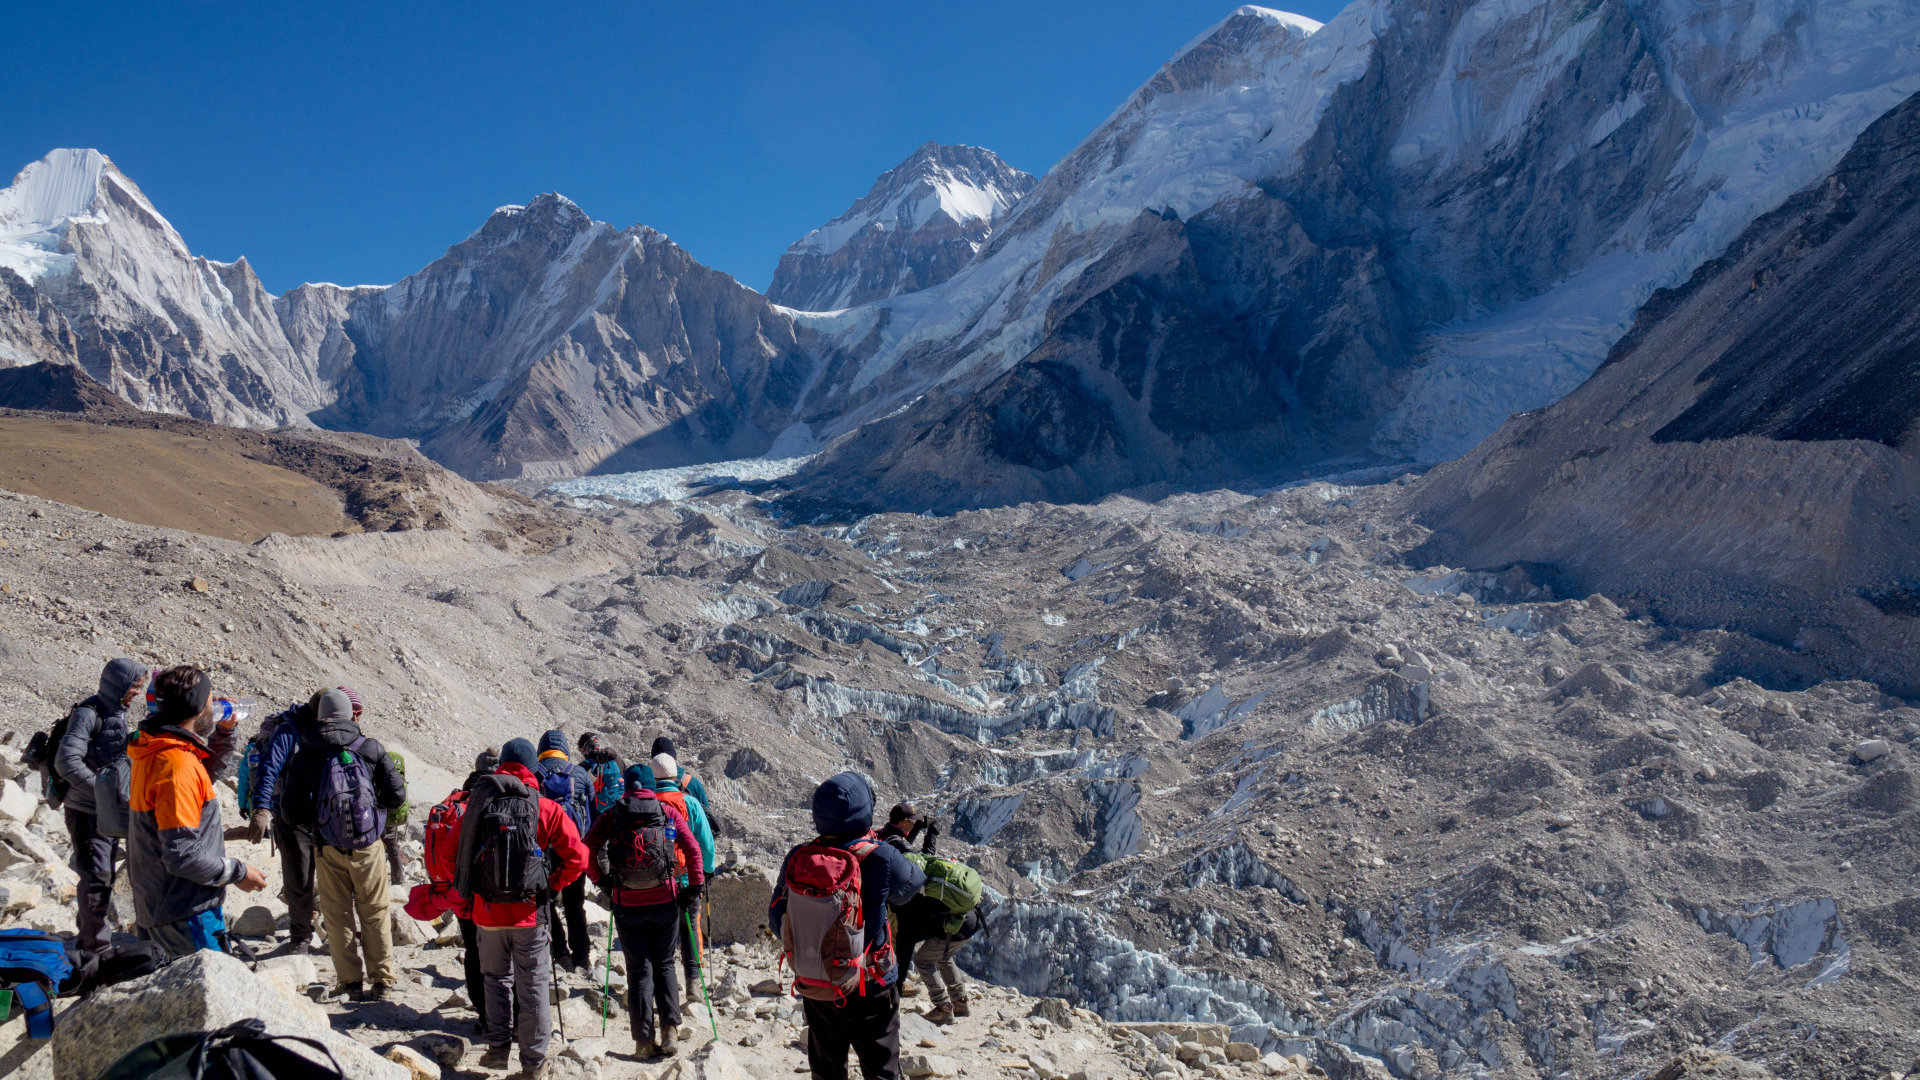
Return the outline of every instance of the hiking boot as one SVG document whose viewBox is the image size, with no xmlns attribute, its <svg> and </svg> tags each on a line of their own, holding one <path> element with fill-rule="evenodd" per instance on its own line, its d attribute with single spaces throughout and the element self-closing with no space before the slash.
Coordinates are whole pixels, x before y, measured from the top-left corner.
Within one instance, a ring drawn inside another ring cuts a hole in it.
<svg viewBox="0 0 1920 1080">
<path fill-rule="evenodd" d="M 290 937 L 283 948 L 283 955 L 306 955 L 311 947 L 311 934 Z"/>
<path fill-rule="evenodd" d="M 643 1060 L 652 1059 L 660 1054 L 660 1048 L 658 1042 L 652 1039 L 636 1040 L 635 1056 Z"/>
<path fill-rule="evenodd" d="M 675 1052 L 676 1032 L 670 1027 L 661 1033 L 658 1042 L 659 1053 L 663 1056 L 672 1056 Z"/>
<path fill-rule="evenodd" d="M 917 983 L 901 983 L 900 993 L 902 997 L 917 997 L 923 992 Z"/>
<path fill-rule="evenodd" d="M 391 988 L 387 984 L 375 982 L 358 1000 L 369 1002 L 379 1002 L 388 1000 Z"/>
<path fill-rule="evenodd" d="M 523 1067 L 515 1076 L 515 1080 L 544 1080 L 548 1073 L 548 1064 L 544 1060 L 536 1064 Z"/>
<path fill-rule="evenodd" d="M 944 1025 L 951 1024 L 955 1017 L 955 1011 L 952 1005 L 942 1002 L 926 1013 L 924 1017 L 929 1022 L 936 1025 Z"/>
<path fill-rule="evenodd" d="M 511 1051 L 511 1044 L 486 1048 L 477 1065 L 482 1069 L 489 1070 L 505 1070 L 509 1063 Z"/>
<path fill-rule="evenodd" d="M 952 1012 L 955 1017 L 967 1017 L 971 1015 L 969 999 L 956 993 L 951 1000 Z"/>
<path fill-rule="evenodd" d="M 333 1000 L 360 1000 L 364 992 L 364 985 L 361 981 L 336 985 L 329 996 Z"/>
</svg>

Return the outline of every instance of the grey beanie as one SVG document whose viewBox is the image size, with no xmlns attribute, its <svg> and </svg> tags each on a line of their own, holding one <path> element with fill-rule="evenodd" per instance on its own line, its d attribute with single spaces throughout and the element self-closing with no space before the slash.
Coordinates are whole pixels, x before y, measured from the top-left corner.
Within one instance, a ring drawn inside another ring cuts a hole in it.
<svg viewBox="0 0 1920 1080">
<path fill-rule="evenodd" d="M 336 688 L 323 692 L 318 698 L 316 706 L 316 719 L 320 724 L 332 721 L 351 721 L 353 717 L 353 704 L 349 695 L 344 691 Z"/>
</svg>

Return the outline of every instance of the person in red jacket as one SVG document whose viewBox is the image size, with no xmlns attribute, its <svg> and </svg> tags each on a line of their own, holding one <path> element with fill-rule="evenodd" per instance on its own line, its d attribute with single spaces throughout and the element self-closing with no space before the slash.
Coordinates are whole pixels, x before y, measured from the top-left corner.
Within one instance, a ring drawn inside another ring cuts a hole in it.
<svg viewBox="0 0 1920 1080">
<path fill-rule="evenodd" d="M 638 1056 L 645 1058 L 674 1052 L 675 1030 L 682 1021 L 673 960 L 677 929 L 705 885 L 701 851 L 685 815 L 656 797 L 649 768 L 636 764 L 626 771 L 623 798 L 596 819 L 588 834 L 589 876 L 609 893 L 613 917 L 627 965 L 631 1030 Z M 689 880 L 684 887 L 678 882 L 682 866 Z"/>
<path fill-rule="evenodd" d="M 505 1069 L 513 1042 L 520 1046 L 521 1078 L 535 1080 L 544 1076 L 552 1017 L 548 986 L 551 978 L 550 935 L 542 916 L 541 891 L 563 889 L 585 872 L 588 851 L 564 807 L 539 795 L 533 743 L 517 738 L 503 745 L 497 770 L 474 785 L 462 823 L 456 890 L 471 900 L 487 1006 L 487 1048 L 480 1061 L 482 1069 Z"/>
</svg>

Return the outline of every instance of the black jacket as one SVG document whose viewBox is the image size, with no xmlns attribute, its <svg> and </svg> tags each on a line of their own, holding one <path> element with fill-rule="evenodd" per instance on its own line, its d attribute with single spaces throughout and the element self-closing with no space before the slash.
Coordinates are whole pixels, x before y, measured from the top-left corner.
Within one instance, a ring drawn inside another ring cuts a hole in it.
<svg viewBox="0 0 1920 1080">
<path fill-rule="evenodd" d="M 102 673 L 97 693 L 75 708 L 70 716 L 65 736 L 57 746 L 49 748 L 56 770 L 71 785 L 64 805 L 82 813 L 95 812 L 94 774 L 125 754 L 132 727 L 121 699 L 129 688 L 146 675 L 145 669 L 130 660 L 114 660 Z"/>
<path fill-rule="evenodd" d="M 358 724 L 350 720 L 304 721 L 297 749 L 285 768 L 280 784 L 280 814 L 298 829 L 315 830 L 318 826 L 318 791 L 327 760 L 363 734 Z M 369 737 L 358 752 L 369 764 L 375 791 L 375 803 L 382 810 L 395 810 L 407 801 L 405 777 L 393 763 L 385 748 L 375 739 Z"/>
</svg>

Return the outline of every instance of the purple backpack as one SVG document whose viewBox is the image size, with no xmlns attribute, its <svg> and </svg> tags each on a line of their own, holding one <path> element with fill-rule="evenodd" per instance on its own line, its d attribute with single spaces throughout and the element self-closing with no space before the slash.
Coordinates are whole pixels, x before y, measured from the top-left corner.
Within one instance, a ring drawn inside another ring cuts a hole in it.
<svg viewBox="0 0 1920 1080">
<path fill-rule="evenodd" d="M 317 814 L 320 840 L 328 845 L 345 850 L 361 850 L 382 839 L 387 814 L 377 807 L 370 763 L 359 752 L 367 737 L 361 736 L 344 748 L 326 758 L 317 795 Z"/>
</svg>

